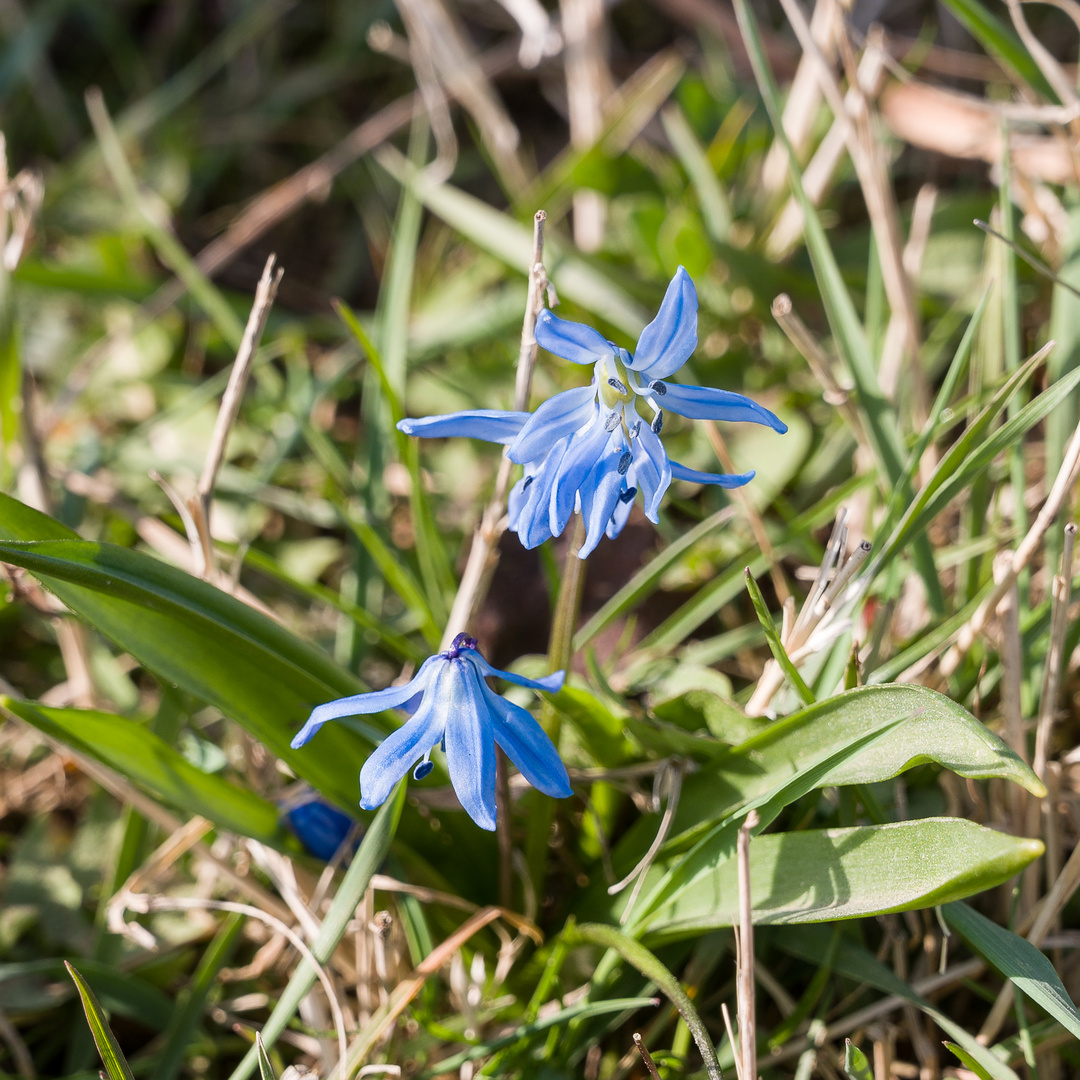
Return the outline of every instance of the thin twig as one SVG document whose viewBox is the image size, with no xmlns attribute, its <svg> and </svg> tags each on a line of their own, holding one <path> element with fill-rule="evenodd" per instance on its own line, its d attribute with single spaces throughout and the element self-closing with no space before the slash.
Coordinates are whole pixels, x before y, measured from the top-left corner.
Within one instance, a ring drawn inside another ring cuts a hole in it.
<svg viewBox="0 0 1080 1080">
<path fill-rule="evenodd" d="M 215 569 L 212 539 L 210 532 L 210 506 L 217 477 L 223 461 L 229 435 L 236 420 L 253 362 L 284 272 L 282 267 L 275 270 L 276 255 L 271 254 L 267 259 L 220 407 L 195 496 L 189 502 L 189 508 L 194 519 L 203 553 L 206 579 L 213 578 Z"/>
<path fill-rule="evenodd" d="M 726 1002 L 721 1002 L 721 1010 L 726 1032 L 732 1049 L 737 1080 L 743 1080 L 743 1066 L 740 1045 L 732 1026 L 729 1010 Z"/>
<path fill-rule="evenodd" d="M 648 1071 L 653 1080 L 661 1080 L 660 1075 L 652 1058 L 639 1033 L 635 1032 L 632 1037 L 634 1042 Z"/>
<path fill-rule="evenodd" d="M 1001 600 L 1028 564 L 1047 530 L 1057 517 L 1073 489 L 1080 474 L 1080 424 L 1078 424 L 1068 445 L 1063 461 L 1050 492 L 1035 521 L 1012 556 L 1007 574 L 996 585 L 961 630 L 955 643 L 941 660 L 940 673 L 947 678 L 953 674 L 979 634 L 985 627 Z"/>
<path fill-rule="evenodd" d="M 446 626 L 440 648 L 446 650 L 455 636 L 468 628 L 485 595 L 498 561 L 498 540 L 506 527 L 505 516 L 506 500 L 512 463 L 504 456 L 501 462 L 493 493 L 474 536 L 468 560 Z M 543 261 L 545 211 L 540 210 L 535 214 L 532 258 L 529 270 L 529 284 L 521 336 L 515 384 L 515 411 L 527 410 L 538 347 L 535 338 L 536 319 L 542 309 L 547 282 Z"/>
<path fill-rule="evenodd" d="M 739 831 L 737 842 L 737 865 L 739 908 L 739 950 L 736 989 L 743 1080 L 757 1080 L 755 988 L 754 975 L 754 940 L 749 853 L 751 832 L 760 821 L 757 811 L 751 809 Z"/>
</svg>

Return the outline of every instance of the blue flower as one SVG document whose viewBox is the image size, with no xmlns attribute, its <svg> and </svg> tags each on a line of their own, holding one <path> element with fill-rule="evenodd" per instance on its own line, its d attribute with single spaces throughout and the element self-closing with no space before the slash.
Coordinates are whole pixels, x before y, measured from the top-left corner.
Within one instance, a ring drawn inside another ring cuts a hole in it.
<svg viewBox="0 0 1080 1080">
<path fill-rule="evenodd" d="M 441 742 L 453 786 L 464 809 L 481 828 L 494 831 L 496 823 L 495 789 L 496 745 L 500 746 L 525 777 L 537 789 L 552 797 L 567 797 L 572 794 L 566 769 L 548 735 L 528 712 L 493 692 L 483 680 L 491 676 L 538 690 L 559 691 L 564 679 L 564 671 L 534 680 L 493 668 L 478 652 L 476 639 L 459 633 L 448 651 L 428 658 L 407 685 L 340 699 L 317 707 L 291 744 L 295 750 L 306 744 L 326 721 L 400 707 L 412 717 L 382 742 L 364 764 L 360 772 L 361 808 L 371 811 L 382 804 L 398 781 L 413 768 L 414 779 L 421 780 L 433 770 L 430 751 Z"/>
<path fill-rule="evenodd" d="M 398 428 L 408 434 L 430 437 L 466 436 L 507 445 L 509 460 L 524 466 L 524 475 L 510 493 L 507 522 L 529 549 L 562 532 L 574 511 L 581 511 L 587 527 L 587 537 L 578 554 L 585 559 L 605 533 L 614 539 L 625 526 L 636 494 L 641 491 L 646 517 L 657 523 L 659 504 L 673 478 L 733 489 L 750 481 L 755 472 L 734 475 L 697 472 L 669 459 L 660 438 L 665 410 L 692 419 L 759 422 L 783 434 L 788 428 L 770 411 L 744 396 L 723 390 L 667 382 L 690 358 L 697 344 L 697 294 L 689 275 L 680 266 L 667 289 L 657 316 L 642 332 L 634 355 L 610 342 L 590 326 L 562 320 L 545 310 L 538 316 L 535 333 L 539 345 L 568 361 L 594 367 L 591 384 L 555 394 L 532 413 L 477 410 L 399 421 Z"/>
</svg>

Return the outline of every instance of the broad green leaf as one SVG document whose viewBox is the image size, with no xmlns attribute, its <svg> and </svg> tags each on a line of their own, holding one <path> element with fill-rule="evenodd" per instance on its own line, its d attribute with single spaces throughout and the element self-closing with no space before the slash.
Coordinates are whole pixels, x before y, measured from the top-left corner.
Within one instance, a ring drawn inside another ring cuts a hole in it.
<svg viewBox="0 0 1080 1080">
<path fill-rule="evenodd" d="M 944 908 L 944 916 L 949 926 L 961 934 L 968 943 L 1030 999 L 1035 1002 L 1075 1036 L 1080 1039 L 1080 1014 L 1067 992 L 1049 959 L 1037 948 L 1024 938 L 998 925 L 966 904 L 953 902 Z"/>
<path fill-rule="evenodd" d="M 995 1080 L 1019 1080 L 1017 1074 L 988 1048 L 983 1046 L 959 1024 L 916 992 L 864 948 L 850 941 L 842 940 L 837 944 L 832 966 L 836 972 L 888 995 L 895 995 L 919 1008 L 972 1057 Z M 772 938 L 783 951 L 816 964 L 829 946 L 831 935 L 825 927 L 802 926 L 797 928 L 777 928 L 772 931 Z"/>
<path fill-rule="evenodd" d="M 244 726 L 296 772 L 324 794 L 351 808 L 356 800 L 356 770 L 365 745 L 353 734 L 360 731 L 370 744 L 382 737 L 377 728 L 351 720 L 352 733 L 339 724 L 327 725 L 303 751 L 290 750 L 289 742 L 315 704 L 364 690 L 362 684 L 323 653 L 267 617 L 208 584 L 140 552 L 73 539 L 45 539 L 75 535 L 58 522 L 0 494 L 0 559 L 31 571 L 71 609 L 164 680 L 207 702 Z"/>
<path fill-rule="evenodd" d="M 372 877 L 379 869 L 387 855 L 396 832 L 405 800 L 406 784 L 400 781 L 395 790 L 377 812 L 349 866 L 323 919 L 320 931 L 311 947 L 312 954 L 320 964 L 325 964 L 335 951 L 367 890 Z M 306 959 L 294 971 L 285 989 L 262 1029 L 264 1051 L 272 1047 L 293 1017 L 318 977 L 315 970 Z M 228 1080 L 246 1080 L 258 1066 L 259 1050 L 253 1045 Z"/>
<path fill-rule="evenodd" d="M 1058 102 L 1058 97 L 1014 30 L 999 19 L 977 0 L 945 0 L 945 5 L 957 19 L 988 52 L 1004 64 L 1017 78 L 1026 83 L 1051 102 Z"/>
<path fill-rule="evenodd" d="M 101 761 L 167 803 L 192 815 L 199 815 L 232 832 L 279 848 L 286 839 L 275 805 L 217 775 L 206 773 L 191 763 L 146 726 L 119 715 L 92 710 L 50 707 L 0 696 L 0 705 L 40 730 Z"/>
<path fill-rule="evenodd" d="M 856 688 L 809 707 L 765 727 L 761 732 L 685 778 L 668 845 L 685 843 L 737 808 L 807 768 L 860 735 L 900 722 L 888 737 L 832 768 L 822 779 L 821 786 L 864 784 L 889 779 L 920 764 L 936 763 L 971 780 L 995 777 L 1014 781 L 1040 797 L 1045 789 L 1033 771 L 1003 742 L 961 706 L 942 695 L 919 685 L 885 685 Z M 617 873 L 626 873 L 648 846 L 656 828 L 655 818 L 646 817 L 632 828 L 613 854 Z"/>
<path fill-rule="evenodd" d="M 865 1054 L 849 1039 L 845 1039 L 845 1054 L 844 1071 L 851 1080 L 874 1080 L 873 1073 Z"/>
<path fill-rule="evenodd" d="M 824 922 L 934 906 L 977 893 L 1006 881 L 1044 852 L 1039 840 L 1012 837 L 957 818 L 931 818 L 891 824 L 767 834 L 756 837 L 750 844 L 751 897 L 755 924 Z M 675 938 L 732 925 L 738 909 L 736 861 L 730 859 L 683 891 L 649 920 L 648 937 Z M 654 872 L 657 877 L 668 868 L 662 864 Z"/>
<path fill-rule="evenodd" d="M 108 1023 L 107 1019 L 93 992 L 77 970 L 69 963 L 65 961 L 65 966 L 75 983 L 98 1050 L 110 1080 L 134 1080 L 131 1070 Z"/>
</svg>

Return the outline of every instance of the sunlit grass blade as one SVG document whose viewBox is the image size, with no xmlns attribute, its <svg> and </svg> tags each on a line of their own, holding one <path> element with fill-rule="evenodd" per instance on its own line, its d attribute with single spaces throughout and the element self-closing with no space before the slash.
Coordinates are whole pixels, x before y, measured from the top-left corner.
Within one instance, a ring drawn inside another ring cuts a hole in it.
<svg viewBox="0 0 1080 1080">
<path fill-rule="evenodd" d="M 778 140 L 787 152 L 792 189 L 803 213 L 805 239 L 833 335 L 851 373 L 858 392 L 858 404 L 881 471 L 880 482 L 889 489 L 901 484 L 906 497 L 910 497 L 910 485 L 904 485 L 904 453 L 895 412 L 881 391 L 873 356 L 864 331 L 815 207 L 805 192 L 798 158 L 786 135 L 781 116 L 779 92 L 767 60 L 756 19 L 746 0 L 735 0 L 736 14 L 760 90 Z M 916 537 L 914 555 L 917 569 L 926 587 L 929 605 L 936 613 L 943 614 L 945 609 L 944 595 L 934 564 L 932 551 L 925 537 Z"/>
<path fill-rule="evenodd" d="M 874 1080 L 873 1072 L 865 1055 L 850 1039 L 845 1039 L 845 1052 L 844 1071 L 850 1080 Z"/>
<path fill-rule="evenodd" d="M 134 1080 L 132 1072 L 108 1023 L 107 1019 L 94 993 L 75 967 L 65 961 L 65 965 L 77 988 L 90 1027 L 109 1080 Z"/>
<path fill-rule="evenodd" d="M 785 675 L 806 705 L 813 704 L 815 700 L 814 694 L 807 685 L 792 662 L 780 639 L 759 586 L 747 566 L 744 570 L 744 578 L 756 614 L 774 658 L 783 670 Z"/>
<path fill-rule="evenodd" d="M 944 907 L 945 921 L 1021 991 L 1080 1040 L 1080 1014 L 1050 961 L 1043 953 L 1026 939 L 998 925 L 966 904 L 957 901 Z"/>
<path fill-rule="evenodd" d="M 367 890 L 372 877 L 379 869 L 390 849 L 405 801 L 406 784 L 402 781 L 375 815 L 339 886 L 329 909 L 324 916 L 319 934 L 311 945 L 311 952 L 320 963 L 326 963 L 337 947 Z M 263 1041 L 266 1049 L 271 1048 L 294 1016 L 302 1000 L 317 980 L 316 971 L 305 960 L 295 971 L 262 1029 Z M 258 1048 L 253 1046 L 233 1072 L 228 1080 L 246 1080 L 257 1067 L 259 1056 Z"/>
<path fill-rule="evenodd" d="M 615 951 L 627 962 L 658 987 L 678 1009 L 694 1038 L 710 1080 L 721 1080 L 722 1075 L 709 1034 L 692 1002 L 679 982 L 655 955 L 637 941 L 613 927 L 599 924 L 580 924 L 568 928 L 564 933 L 574 942 L 598 945 Z"/>
</svg>

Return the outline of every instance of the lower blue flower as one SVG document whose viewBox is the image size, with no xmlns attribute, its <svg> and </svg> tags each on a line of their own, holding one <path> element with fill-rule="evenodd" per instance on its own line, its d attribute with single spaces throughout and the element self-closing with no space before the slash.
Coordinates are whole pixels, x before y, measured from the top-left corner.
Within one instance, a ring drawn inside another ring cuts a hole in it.
<svg viewBox="0 0 1080 1080">
<path fill-rule="evenodd" d="M 329 862 L 335 855 L 348 836 L 356 820 L 314 794 L 304 801 L 291 806 L 285 813 L 289 824 L 307 851 L 324 862 Z"/>
<path fill-rule="evenodd" d="M 478 653 L 476 639 L 459 633 L 448 651 L 427 659 L 412 680 L 402 686 L 343 698 L 317 707 L 291 744 L 295 750 L 306 744 L 326 721 L 399 707 L 412 715 L 408 721 L 380 744 L 363 765 L 360 775 L 361 808 L 372 811 L 384 802 L 398 781 L 411 770 L 418 781 L 431 772 L 430 752 L 441 742 L 452 784 L 462 806 L 479 826 L 490 831 L 496 828 L 495 779 L 495 746 L 499 745 L 531 785 L 549 796 L 563 798 L 572 794 L 566 769 L 550 739 L 530 713 L 493 692 L 484 680 L 491 676 L 538 690 L 559 691 L 564 679 L 564 671 L 533 680 L 494 668 Z"/>
</svg>

